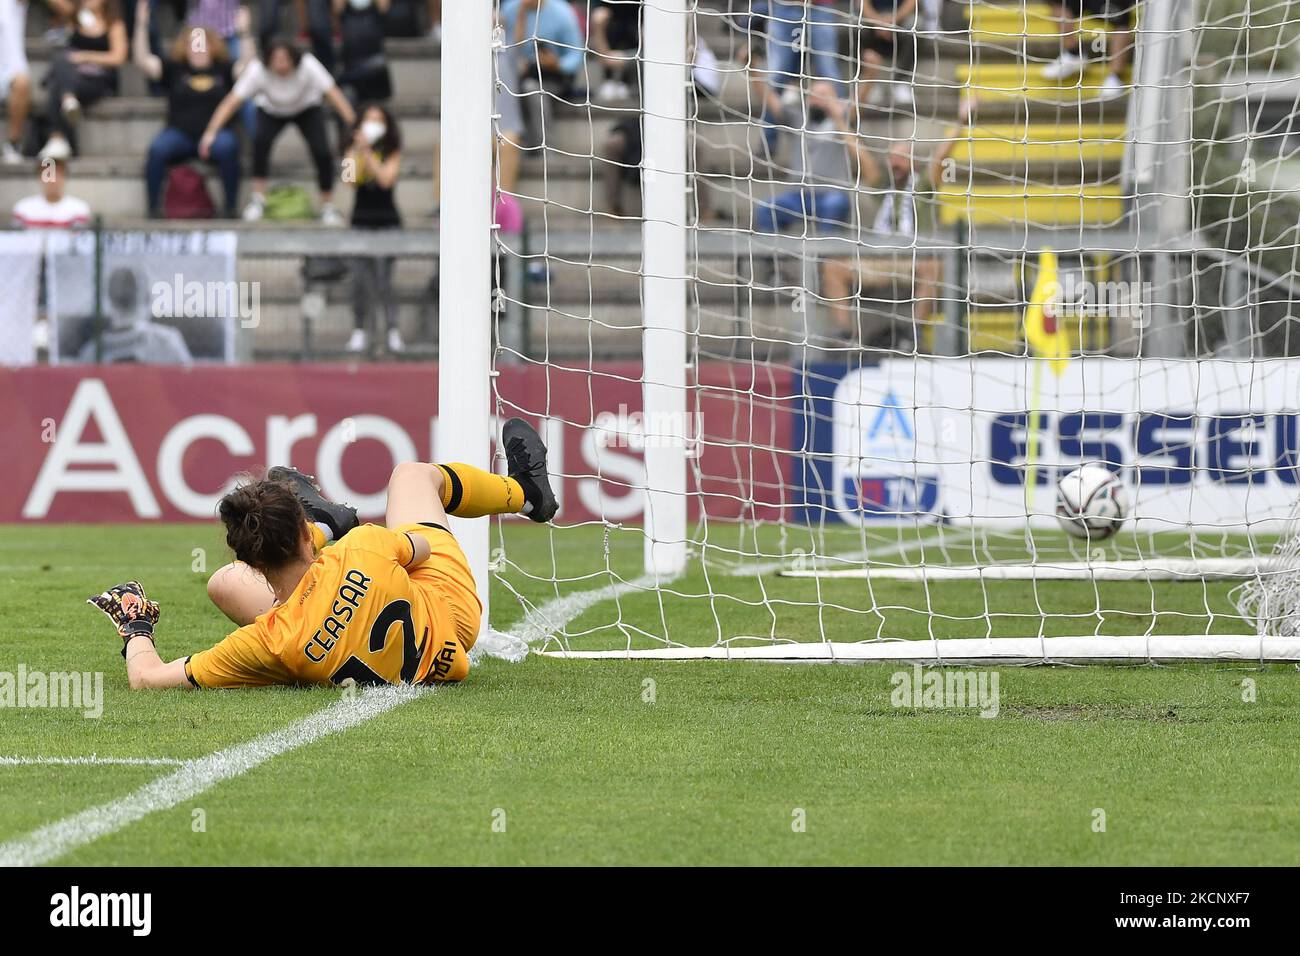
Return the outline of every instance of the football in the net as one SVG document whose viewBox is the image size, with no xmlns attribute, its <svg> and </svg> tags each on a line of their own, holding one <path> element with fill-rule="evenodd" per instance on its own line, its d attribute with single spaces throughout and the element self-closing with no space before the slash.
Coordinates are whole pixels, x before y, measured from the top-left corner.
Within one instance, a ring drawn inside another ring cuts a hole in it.
<svg viewBox="0 0 1300 956">
<path fill-rule="evenodd" d="M 1056 515 L 1062 527 L 1071 535 L 1095 541 L 1108 538 L 1119 529 L 1128 516 L 1128 504 L 1126 491 L 1119 476 L 1104 466 L 1090 464 L 1079 467 L 1059 480 L 1057 494 Z"/>
</svg>

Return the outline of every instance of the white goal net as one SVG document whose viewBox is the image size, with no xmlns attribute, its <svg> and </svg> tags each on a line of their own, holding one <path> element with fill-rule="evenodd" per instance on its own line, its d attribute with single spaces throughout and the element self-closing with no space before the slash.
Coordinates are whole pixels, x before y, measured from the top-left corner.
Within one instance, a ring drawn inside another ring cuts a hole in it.
<svg viewBox="0 0 1300 956">
<path fill-rule="evenodd" d="M 493 219 L 462 221 L 492 234 L 491 365 L 493 414 L 529 418 L 550 442 L 562 513 L 548 529 L 502 520 L 491 532 L 493 585 L 519 606 L 516 632 L 539 650 L 575 654 L 828 660 L 1154 661 L 1175 659 L 1298 660 L 1295 503 L 1300 497 L 1300 359 L 1296 224 L 1300 219 L 1300 3 L 1247 0 L 1075 0 L 1062 4 L 936 0 L 496 0 L 488 52 L 481 19 L 449 13 L 443 45 L 492 59 Z M 1118 531 L 1077 538 L 1058 519 L 1060 478 L 1091 463 L 1119 477 Z M 444 56 L 443 103 L 464 95 L 456 53 Z M 453 144 L 444 106 L 443 181 Z M 443 370 L 461 355 L 443 343 Z"/>
</svg>

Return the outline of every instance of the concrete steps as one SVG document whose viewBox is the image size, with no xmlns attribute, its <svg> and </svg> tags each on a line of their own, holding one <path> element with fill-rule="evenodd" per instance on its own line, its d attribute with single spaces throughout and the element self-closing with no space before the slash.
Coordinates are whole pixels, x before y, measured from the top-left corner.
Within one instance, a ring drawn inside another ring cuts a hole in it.
<svg viewBox="0 0 1300 956">
<path fill-rule="evenodd" d="M 1040 73 L 1059 47 L 1046 4 L 947 4 L 945 30 L 954 31 L 924 43 L 915 85 L 916 113 L 882 107 L 864 112 L 864 130 L 884 143 L 888 137 L 913 137 L 921 160 L 954 130 L 960 138 L 953 153 L 962 186 L 941 193 L 941 221 L 1015 224 L 1030 221 L 1061 225 L 1115 222 L 1124 211 L 1116 180 L 1123 150 L 1125 99 L 1103 102 L 1096 98 L 1103 75 L 1093 66 L 1080 81 L 1050 83 Z M 533 235 L 527 252 L 547 265 L 521 292 L 530 353 L 596 358 L 637 357 L 641 350 L 639 219 L 604 214 L 604 164 L 597 159 L 610 126 L 636 109 L 636 101 L 595 105 L 584 101 L 555 107 L 544 150 L 525 157 L 517 190 Z M 755 202 L 786 186 L 790 176 L 754 160 L 760 130 L 750 119 L 756 107 L 745 72 L 733 61 L 737 45 L 721 25 L 727 0 L 709 0 L 697 22 L 722 62 L 724 86 L 720 101 L 697 103 L 696 146 L 714 208 L 735 221 L 746 223 Z M 126 68 L 120 97 L 88 109 L 80 131 L 83 156 L 72 165 L 72 188 L 112 225 L 137 223 L 145 205 L 142 175 L 144 149 L 163 124 L 165 107 L 132 68 Z M 441 94 L 437 50 L 429 41 L 389 40 L 388 47 L 406 154 L 397 200 L 406 222 L 428 226 L 434 203 L 433 166 L 441 131 L 437 105 Z M 701 280 L 693 284 L 691 322 L 709 341 L 708 352 L 726 352 L 736 334 L 758 336 L 777 357 L 804 337 L 790 292 L 764 291 L 729 279 L 735 269 L 726 255 L 701 263 Z M 300 355 L 305 328 L 300 256 L 244 256 L 239 275 L 262 288 L 263 320 L 255 336 L 256 354 L 267 357 Z M 1020 314 L 1013 262 L 978 255 L 968 269 L 972 346 L 1014 351 Z M 414 257 L 398 260 L 395 278 L 402 329 L 414 357 L 434 356 L 435 304 L 428 293 L 434 260 Z M 311 326 L 314 355 L 338 357 L 353 325 L 349 282 L 327 285 L 325 310 Z M 276 144 L 273 179 L 310 185 L 314 177 L 300 136 L 291 130 Z M 36 190 L 32 168 L 0 169 L 0 209 Z M 593 232 L 590 249 L 546 248 L 547 231 Z M 959 101 L 972 93 L 980 98 L 976 118 L 968 131 L 956 127 Z M 28 44 L 36 78 L 43 76 L 51 51 L 39 40 Z M 352 190 L 340 184 L 335 195 L 346 213 Z M 860 214 L 868 223 L 875 206 L 864 193 Z M 219 183 L 210 176 L 212 194 L 220 201 Z M 600 71 L 588 68 L 594 87 Z"/>
<path fill-rule="evenodd" d="M 1047 63 L 1020 61 L 1009 63 L 978 63 L 958 66 L 955 75 L 958 85 L 969 90 L 983 101 L 997 99 L 1077 105 L 1087 102 L 1100 100 L 1102 85 L 1109 72 L 1104 64 L 1089 64 L 1079 76 L 1060 80 L 1050 79 L 1043 75 Z M 1121 103 L 1127 99 L 1127 94 L 1108 102 Z"/>
</svg>

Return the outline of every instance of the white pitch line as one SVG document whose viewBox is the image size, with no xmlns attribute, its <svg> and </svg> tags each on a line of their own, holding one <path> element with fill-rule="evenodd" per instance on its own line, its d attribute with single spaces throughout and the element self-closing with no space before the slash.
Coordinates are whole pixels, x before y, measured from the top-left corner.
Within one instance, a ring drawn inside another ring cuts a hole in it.
<svg viewBox="0 0 1300 956">
<path fill-rule="evenodd" d="M 887 542 L 849 551 L 823 555 L 802 555 L 806 559 L 820 563 L 860 561 L 870 558 L 902 553 L 917 547 L 922 547 L 946 535 L 952 537 L 957 544 L 971 536 L 970 531 L 954 530 L 943 531 L 937 528 L 918 535 L 915 539 Z M 738 564 L 733 568 L 728 568 L 723 572 L 730 576 L 750 576 L 776 573 L 790 568 L 794 556 L 786 557 L 754 565 Z"/>
<path fill-rule="evenodd" d="M 519 625 L 509 631 L 507 637 L 531 645 L 554 636 L 592 606 L 633 592 L 649 590 L 670 584 L 677 577 L 667 578 L 652 574 L 646 574 L 637 578 L 555 598 L 527 611 Z M 944 534 L 939 528 L 911 540 L 889 543 L 834 555 L 820 556 L 820 560 L 837 560 L 850 561 L 899 553 L 913 547 L 922 546 Z M 731 575 L 752 575 L 770 573 L 783 570 L 789 566 L 789 559 L 750 566 L 743 565 L 722 572 Z M 969 538 L 970 532 L 948 531 L 954 535 Z"/>
<path fill-rule="evenodd" d="M 10 756 L 0 756 L 0 766 L 183 766 L 187 761 L 175 758 L 102 757 L 93 754 L 88 756 L 64 757 L 36 756 L 32 757 Z"/>
<path fill-rule="evenodd" d="M 614 599 L 635 591 L 644 591 L 669 584 L 676 579 L 653 574 L 646 574 L 629 581 L 618 582 L 589 590 L 554 598 L 539 606 L 528 610 L 520 624 L 509 632 L 511 637 L 521 640 L 530 645 L 559 633 L 570 623 L 595 604 Z"/>
<path fill-rule="evenodd" d="M 432 690 L 407 686 L 373 688 L 348 697 L 276 731 L 182 764 L 178 770 L 143 786 L 126 797 L 88 809 L 0 845 L 0 867 L 39 865 L 52 861 L 81 846 L 122 829 L 152 813 L 169 809 L 202 793 L 220 783 L 239 776 L 277 756 L 358 725 Z"/>
</svg>

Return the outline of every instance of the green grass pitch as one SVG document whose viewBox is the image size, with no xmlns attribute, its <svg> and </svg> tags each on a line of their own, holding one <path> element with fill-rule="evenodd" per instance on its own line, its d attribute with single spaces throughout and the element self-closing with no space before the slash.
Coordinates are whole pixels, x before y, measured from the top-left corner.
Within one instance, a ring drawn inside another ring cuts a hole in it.
<svg viewBox="0 0 1300 956">
<path fill-rule="evenodd" d="M 709 662 L 571 661 L 534 656 L 519 664 L 488 660 L 464 684 L 419 697 L 346 731 L 309 743 L 56 858 L 59 864 L 1294 864 L 1300 861 L 1300 767 L 1293 757 L 1300 726 L 1300 689 L 1294 668 L 1178 667 L 1000 668 L 1000 713 L 986 720 L 972 710 L 922 710 L 891 707 L 893 665 L 828 666 Z M 737 558 L 738 553 L 850 552 L 865 545 L 893 561 L 1025 560 L 1025 541 L 973 542 L 956 533 L 924 542 L 895 535 L 763 529 L 756 539 L 734 526 L 713 526 L 704 560 L 667 588 L 629 593 L 594 605 L 568 625 L 571 648 L 650 647 L 665 635 L 686 644 L 749 636 L 803 639 L 1034 634 L 1046 614 L 1048 634 L 1242 632 L 1222 584 L 914 584 L 781 578 Z M 168 659 L 207 646 L 229 630 L 205 597 L 205 574 L 225 560 L 216 528 L 191 525 L 134 527 L 6 527 L 0 534 L 0 671 L 104 671 L 104 714 L 95 720 L 68 709 L 0 710 L 0 757 L 113 757 L 191 759 L 253 739 L 331 706 L 340 696 L 330 689 L 131 694 L 108 626 L 83 599 L 104 586 L 137 576 L 165 608 L 158 645 Z M 513 523 L 493 532 L 501 567 L 493 587 L 493 626 L 509 631 L 529 605 L 639 576 L 642 538 L 638 529 L 549 529 Z M 175 767 L 0 765 L 0 845 L 99 804 L 119 800 Z M 1064 556 L 1067 544 L 1048 535 L 1034 545 Z M 1135 539 L 1113 545 L 1116 556 L 1138 552 Z"/>
</svg>

